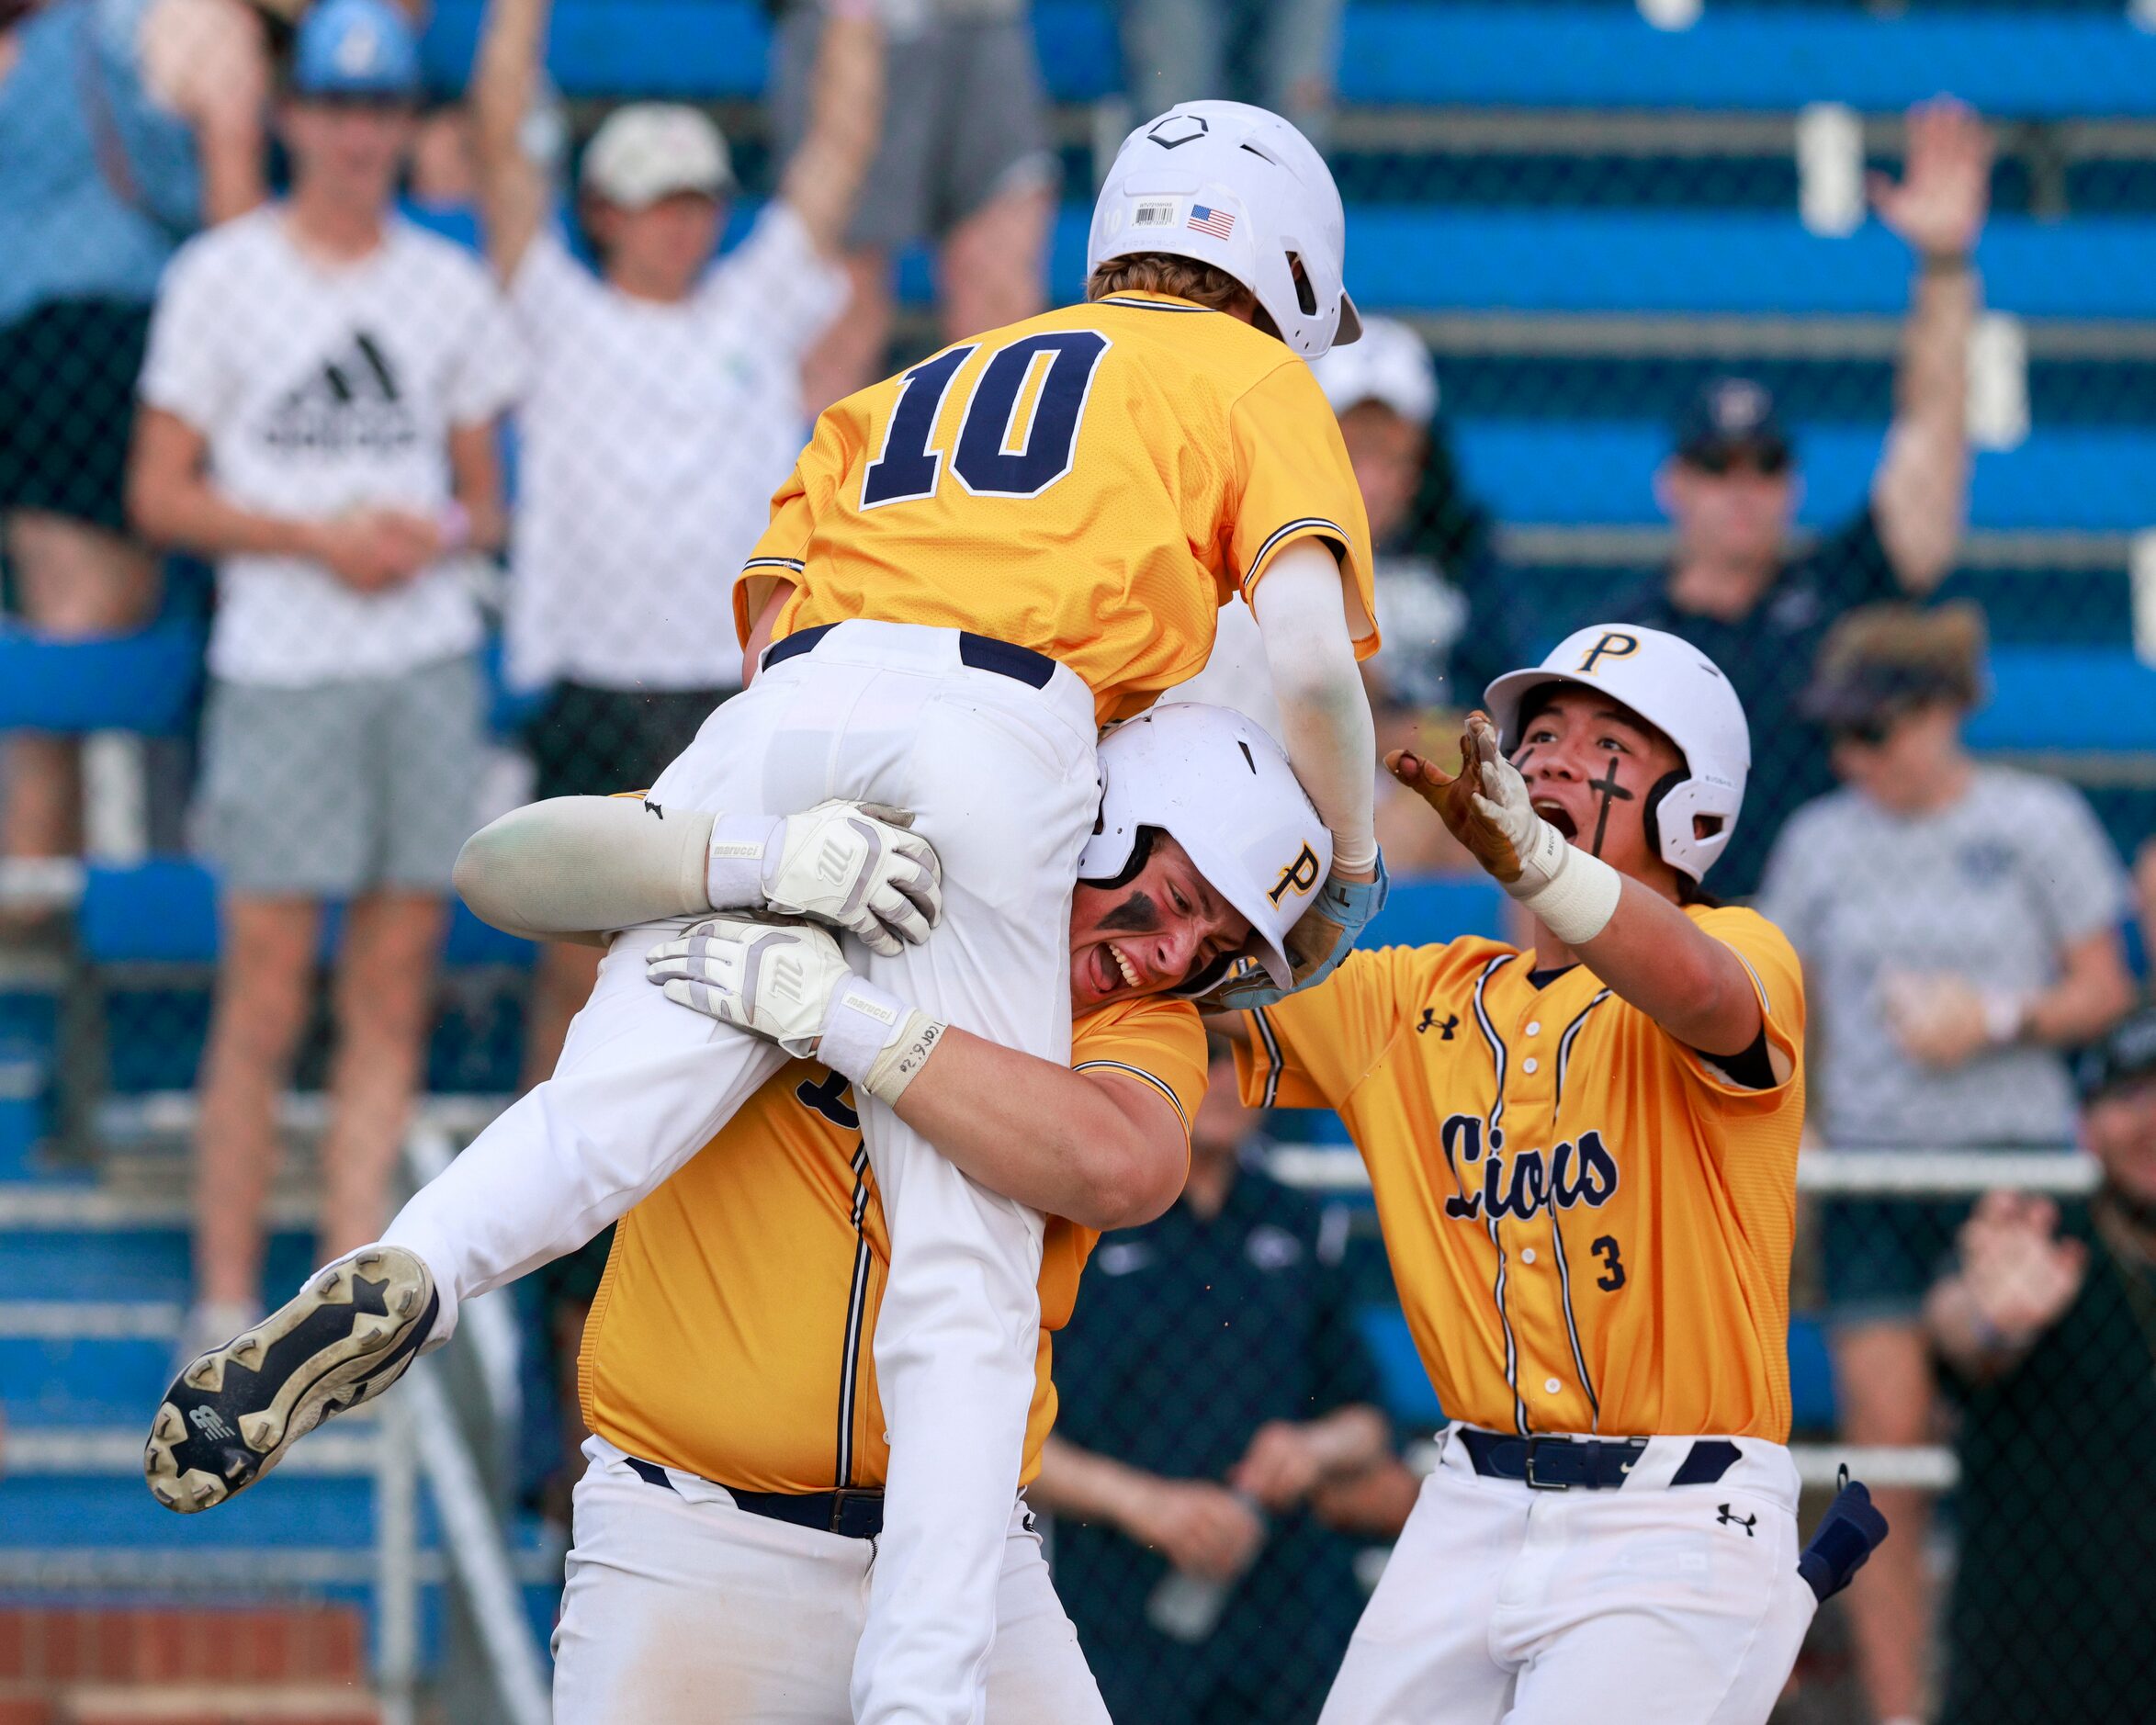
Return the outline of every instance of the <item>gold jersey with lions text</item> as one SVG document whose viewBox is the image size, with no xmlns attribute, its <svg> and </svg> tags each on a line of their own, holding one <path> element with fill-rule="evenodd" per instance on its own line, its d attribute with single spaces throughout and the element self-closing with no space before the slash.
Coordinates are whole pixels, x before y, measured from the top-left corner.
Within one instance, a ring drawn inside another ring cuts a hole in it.
<svg viewBox="0 0 2156 1725">
<path fill-rule="evenodd" d="M 822 414 L 735 590 L 736 622 L 744 641 L 774 578 L 796 583 L 773 636 L 854 617 L 969 629 L 1051 656 L 1087 682 L 1101 723 L 1131 716 L 1204 667 L 1213 642 L 1218 608 L 1239 591 L 1247 599 L 1283 547 L 1314 536 L 1334 547 L 1358 605 L 1358 656 L 1377 650 L 1365 510 L 1334 414 L 1308 366 L 1280 341 L 1228 315 L 1164 295 L 1133 292 L 1050 312 L 947 348 L 905 373 L 839 401 Z"/>
<path fill-rule="evenodd" d="M 1685 914 L 1744 961 L 1757 991 L 1780 1079 L 1763 1090 L 1744 1088 L 1611 992 L 1582 964 L 1535 986 L 1532 954 L 1484 939 L 1352 953 L 1327 982 L 1247 1017 L 1251 1041 L 1240 1062 L 1247 1101 L 1338 1110 L 1366 1162 L 1390 1261 L 1418 1352 L 1449 1415 L 1496 1431 L 1613 1435 L 1733 1435 L 1787 1441 L 1790 1419 L 1787 1341 L 1796 1166 L 1804 1105 L 1804 1004 L 1798 960 L 1781 931 L 1750 909 L 1693 908 Z"/>
<path fill-rule="evenodd" d="M 579 1392 L 586 1426 L 630 1455 L 744 1490 L 799 1494 L 883 1483 L 889 1456 L 871 1347 L 889 1261 L 888 1236 L 849 1086 L 818 1065 L 790 1062 L 684 1167 L 621 1219 L 584 1333 Z M 1206 1048 L 1198 1013 L 1190 1003 L 1158 996 L 1106 1003 L 1074 1022 L 1072 1068 L 1146 1087 L 1172 1104 L 1187 1128 L 1205 1087 Z M 1022 1477 L 1030 1481 L 1055 1413 L 1049 1335 L 1067 1322 L 1095 1232 L 1053 1217 L 1046 1227 L 1039 1284 L 1042 1328 Z"/>
</svg>

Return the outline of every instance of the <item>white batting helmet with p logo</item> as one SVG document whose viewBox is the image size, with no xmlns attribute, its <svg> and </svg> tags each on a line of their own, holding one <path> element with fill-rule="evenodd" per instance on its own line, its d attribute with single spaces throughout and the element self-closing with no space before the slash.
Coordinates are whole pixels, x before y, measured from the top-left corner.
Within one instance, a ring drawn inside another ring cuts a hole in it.
<svg viewBox="0 0 2156 1725">
<path fill-rule="evenodd" d="M 1518 750 L 1521 709 L 1530 693 L 1554 682 L 1598 689 L 1666 735 L 1684 757 L 1685 767 L 1651 788 L 1644 808 L 1650 832 L 1665 860 L 1698 883 L 1726 847 L 1738 817 L 1751 760 L 1748 726 L 1741 702 L 1723 673 L 1703 651 L 1677 636 L 1633 625 L 1596 623 L 1567 637 L 1539 666 L 1508 672 L 1489 683 L 1484 698 L 1507 756 Z"/>
</svg>

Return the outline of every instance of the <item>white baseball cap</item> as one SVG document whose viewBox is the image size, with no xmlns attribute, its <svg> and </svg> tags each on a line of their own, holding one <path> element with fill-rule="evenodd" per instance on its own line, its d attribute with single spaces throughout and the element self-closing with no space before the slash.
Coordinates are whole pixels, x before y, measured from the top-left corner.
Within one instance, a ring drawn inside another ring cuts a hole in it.
<svg viewBox="0 0 2156 1725">
<path fill-rule="evenodd" d="M 1338 415 L 1369 400 L 1377 401 L 1415 425 L 1427 425 L 1435 416 L 1440 393 L 1434 364 L 1427 346 L 1412 328 L 1394 319 L 1373 316 L 1363 318 L 1361 339 L 1348 346 L 1336 346 L 1312 362 L 1312 369 Z"/>
<path fill-rule="evenodd" d="M 717 198 L 734 186 L 728 148 L 716 125 L 698 109 L 679 104 L 635 103 L 615 109 L 594 133 L 581 159 L 581 180 L 584 192 L 626 209 L 643 209 L 677 193 L 695 193 Z"/>
</svg>

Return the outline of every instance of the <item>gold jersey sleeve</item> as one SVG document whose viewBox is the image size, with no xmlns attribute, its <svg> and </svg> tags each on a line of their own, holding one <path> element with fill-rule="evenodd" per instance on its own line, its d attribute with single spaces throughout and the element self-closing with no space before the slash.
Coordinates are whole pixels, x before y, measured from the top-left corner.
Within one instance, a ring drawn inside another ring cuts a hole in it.
<svg viewBox="0 0 2156 1725">
<path fill-rule="evenodd" d="M 882 1484 L 889 1460 L 871 1347 L 889 1260 L 887 1234 L 849 1087 L 824 1068 L 801 1061 L 788 1065 L 690 1162 L 621 1220 L 583 1338 L 579 1390 L 586 1425 L 629 1454 L 745 1490 L 797 1493 Z M 1187 1123 L 1205 1087 L 1204 1033 L 1191 1004 L 1157 998 L 1109 1004 L 1074 1025 L 1074 1065 L 1161 1094 Z M 1042 1325 L 1023 1476 L 1031 1479 L 1055 1413 L 1049 1335 L 1067 1322 L 1096 1234 L 1057 1218 L 1049 1221 L 1040 1281 Z"/>
<path fill-rule="evenodd" d="M 744 643 L 773 578 L 796 583 L 773 635 L 855 617 L 969 629 L 1055 657 L 1088 682 L 1102 722 L 1129 716 L 1202 668 L 1211 652 L 1219 605 L 1256 585 L 1284 546 L 1313 536 L 1333 547 L 1358 611 L 1358 654 L 1376 651 L 1368 523 L 1336 419 L 1308 366 L 1277 340 L 1227 315 L 1160 295 L 1132 294 L 1060 310 L 947 348 L 906 373 L 850 396 L 824 412 L 735 588 L 735 619 Z"/>
<path fill-rule="evenodd" d="M 1691 908 L 1686 914 L 1744 962 L 1761 998 L 1767 1041 L 1786 1075 L 1764 1089 L 1748 1088 L 1612 994 L 1582 964 L 1535 987 L 1531 954 L 1483 940 L 1353 954 L 1326 983 L 1248 1016 L 1249 1045 L 1239 1060 L 1246 1100 L 1337 1109 L 1369 1168 L 1380 1222 L 1410 1330 L 1444 1408 L 1467 1423 L 1505 1432 L 1752 1436 L 1785 1442 L 1790 1421 L 1787 1344 L 1796 1161 L 1804 1110 L 1804 998 L 1797 958 L 1781 932 L 1750 909 Z"/>
</svg>

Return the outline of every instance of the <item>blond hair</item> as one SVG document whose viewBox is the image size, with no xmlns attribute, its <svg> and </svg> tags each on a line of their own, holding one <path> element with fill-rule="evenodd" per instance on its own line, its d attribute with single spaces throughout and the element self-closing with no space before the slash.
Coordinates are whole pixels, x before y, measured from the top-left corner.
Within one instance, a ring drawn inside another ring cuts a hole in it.
<svg viewBox="0 0 2156 1725">
<path fill-rule="evenodd" d="M 1173 296 L 1218 310 L 1233 310 L 1244 306 L 1255 306 L 1255 297 L 1245 285 L 1217 266 L 1198 260 L 1168 254 L 1147 253 L 1109 259 L 1096 267 L 1088 281 L 1086 299 L 1090 301 L 1123 292 L 1150 292 Z"/>
<path fill-rule="evenodd" d="M 1837 681 L 1862 668 L 1886 667 L 1918 674 L 1966 706 L 1975 705 L 1981 695 L 1981 669 L 1988 636 L 1983 613 L 1974 603 L 1959 601 L 1929 608 L 1903 603 L 1886 603 L 1859 607 L 1837 621 L 1821 648 L 1820 670 L 1823 680 Z"/>
</svg>

